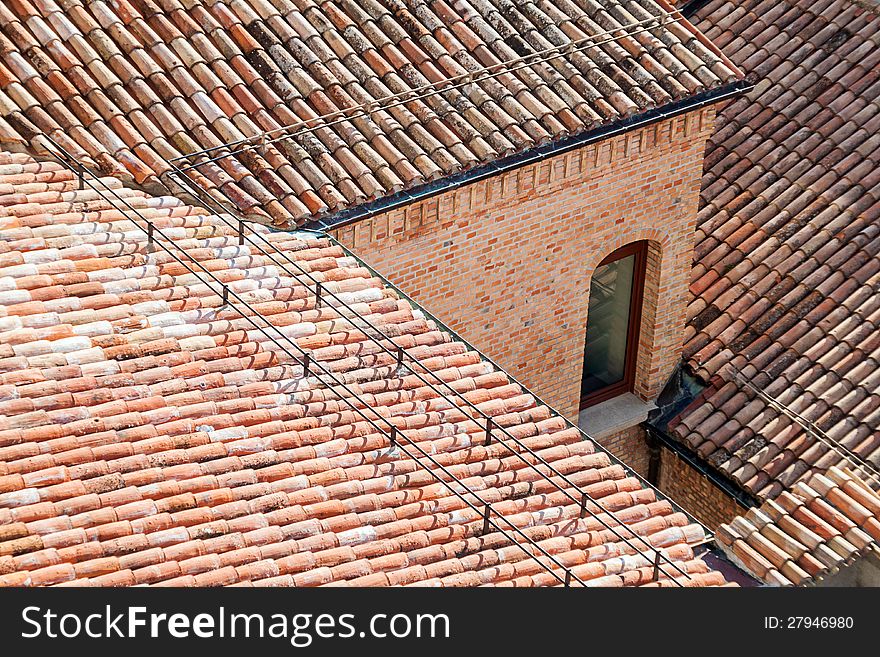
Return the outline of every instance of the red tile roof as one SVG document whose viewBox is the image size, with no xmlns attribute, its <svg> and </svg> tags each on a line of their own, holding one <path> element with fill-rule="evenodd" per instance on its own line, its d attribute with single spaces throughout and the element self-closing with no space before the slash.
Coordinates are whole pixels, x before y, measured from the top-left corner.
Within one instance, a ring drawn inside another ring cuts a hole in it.
<svg viewBox="0 0 880 657">
<path fill-rule="evenodd" d="M 714 0 L 700 9 L 694 22 L 743 69 L 759 79 L 755 89 L 725 106 L 707 152 L 685 345 L 686 365 L 710 385 L 671 427 L 671 433 L 748 491 L 760 497 L 774 497 L 808 475 L 842 463 L 853 466 L 847 452 L 880 464 L 880 207 L 880 16 L 849 0 L 790 1 L 766 0 L 737 3 Z M 875 469 L 869 481 L 878 486 Z"/>
<path fill-rule="evenodd" d="M 582 132 L 733 81 L 740 73 L 664 0 L 510 2 L 506 0 L 270 0 L 224 2 L 217 0 L 10 0 L 0 5 L 0 145 L 41 149 L 32 139 L 44 131 L 109 174 L 129 176 L 153 191 L 169 185 L 167 159 L 249 138 L 247 151 L 199 169 L 201 185 L 221 190 L 243 210 L 281 222 L 301 222 L 358 205 L 575 133 Z M 305 122 L 317 129 L 256 149 L 254 140 L 265 132 Z M 484 73 L 489 66 L 493 76 L 441 94 L 429 93 L 447 81 Z M 575 51 L 524 66 L 519 58 L 532 54 L 556 55 L 570 43 Z M 373 103 L 381 107 L 343 121 L 337 113 Z M 425 97 L 400 104 L 395 98 L 416 91 Z M 509 70 L 494 76 L 501 62 Z"/>
<path fill-rule="evenodd" d="M 483 530 L 483 518 L 432 476 L 426 459 L 422 468 L 343 402 L 361 405 L 401 429 L 400 445 L 417 444 L 466 486 L 465 499 L 485 501 L 589 586 L 653 584 L 653 550 L 638 555 L 619 535 L 631 535 L 590 502 L 601 521 L 585 513 L 532 465 L 538 461 L 500 435 L 485 445 L 485 425 L 473 419 L 473 407 L 452 395 L 441 395 L 401 369 L 358 329 L 358 321 L 330 300 L 316 307 L 314 290 L 238 238 L 236 231 L 203 209 L 127 188 L 114 178 L 103 179 L 123 199 L 299 346 L 346 384 L 352 392 L 304 369 L 243 318 L 244 305 L 224 306 L 217 293 L 139 231 L 140 216 L 88 189 L 78 190 L 75 176 L 59 165 L 5 153 L 0 164 L 0 585 L 169 585 L 553 585 L 557 580 L 510 541 L 510 533 Z M 273 232 L 258 226 L 258 232 L 386 334 L 395 343 L 587 493 L 689 575 L 677 577 L 682 585 L 723 585 L 723 577 L 694 555 L 693 546 L 707 537 L 701 527 L 458 338 L 430 320 L 336 244 L 319 234 Z M 660 585 L 672 585 L 673 567 L 661 561 Z"/>
<path fill-rule="evenodd" d="M 851 472 L 831 467 L 825 475 L 815 474 L 809 480 L 798 482 L 793 488 L 718 529 L 717 542 L 734 562 L 765 583 L 782 586 L 805 585 L 835 574 L 841 568 L 868 554 L 880 557 L 880 496 L 863 482 L 860 477 Z"/>
</svg>

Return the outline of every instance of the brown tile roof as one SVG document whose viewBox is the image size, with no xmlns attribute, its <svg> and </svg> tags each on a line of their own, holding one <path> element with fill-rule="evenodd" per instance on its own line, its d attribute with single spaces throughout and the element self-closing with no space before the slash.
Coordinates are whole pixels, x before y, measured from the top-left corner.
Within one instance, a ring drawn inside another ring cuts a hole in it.
<svg viewBox="0 0 880 657">
<path fill-rule="evenodd" d="M 833 574 L 856 559 L 869 553 L 880 557 L 880 496 L 864 484 L 861 478 L 848 471 L 832 466 L 825 475 L 815 474 L 808 480 L 798 482 L 793 488 L 718 529 L 716 541 L 734 562 L 765 583 L 782 586 L 805 585 Z"/>
<path fill-rule="evenodd" d="M 342 0 L 245 0 L 231 3 L 218 0 L 10 0 L 0 5 L 0 145 L 39 148 L 33 137 L 45 131 L 72 152 L 97 164 L 105 173 L 129 175 L 152 191 L 168 184 L 169 158 L 251 138 L 247 151 L 201 168 L 200 184 L 219 189 L 244 210 L 282 222 L 302 222 L 424 184 L 570 134 L 582 132 L 733 81 L 740 74 L 663 0 L 633 0 L 597 3 L 592 0 L 544 0 L 512 3 L 506 0 Z M 392 99 L 503 63 L 513 61 L 512 70 L 467 86 L 400 104 Z M 253 140 L 264 132 L 307 121 L 320 128 L 258 149 Z M 528 66 L 516 65 L 517 58 L 574 43 L 577 51 Z M 341 121 L 336 112 L 373 103 L 385 107 Z M 621 25 L 633 34 L 621 39 Z"/>
<path fill-rule="evenodd" d="M 400 428 L 399 446 L 417 444 L 466 486 L 465 498 L 486 501 L 590 586 L 653 584 L 653 550 L 642 556 L 567 497 L 532 465 L 538 461 L 499 434 L 486 446 L 484 424 L 471 419 L 474 405 L 663 553 L 691 577 L 678 576 L 683 585 L 723 585 L 723 577 L 694 555 L 693 546 L 706 538 L 702 528 L 458 338 L 437 325 L 324 235 L 256 230 L 386 335 L 465 398 L 438 394 L 367 340 L 356 319 L 329 300 L 316 307 L 314 291 L 247 243 L 216 216 L 170 197 L 151 197 L 106 177 L 116 193 L 280 330 L 350 388 L 351 392 L 303 369 L 166 252 L 147 242 L 138 216 L 77 183 L 75 176 L 58 165 L 5 153 L 0 164 L 0 585 L 171 585 L 552 585 L 556 579 L 497 530 L 483 531 L 483 518 L 354 412 L 344 398 Z M 613 518 L 588 503 L 604 522 L 629 537 Z M 674 584 L 660 572 L 660 584 Z"/>
<path fill-rule="evenodd" d="M 670 428 L 673 434 L 721 471 L 758 497 L 774 497 L 807 475 L 847 461 L 846 449 L 877 464 L 880 460 L 880 174 L 880 17 L 849 0 L 790 1 L 764 0 L 736 3 L 714 0 L 698 11 L 697 25 L 745 71 L 759 79 L 753 91 L 725 106 L 707 152 L 685 345 L 686 365 L 710 385 Z"/>
</svg>

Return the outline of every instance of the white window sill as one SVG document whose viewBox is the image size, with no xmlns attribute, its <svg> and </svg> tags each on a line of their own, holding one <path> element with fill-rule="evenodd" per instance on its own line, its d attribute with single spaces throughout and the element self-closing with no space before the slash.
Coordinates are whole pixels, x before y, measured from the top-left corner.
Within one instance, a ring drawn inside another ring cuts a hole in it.
<svg viewBox="0 0 880 657">
<path fill-rule="evenodd" d="M 650 411 L 657 408 L 653 402 L 646 402 L 631 393 L 626 393 L 589 407 L 580 412 L 578 418 L 578 426 L 588 435 L 597 439 L 604 438 L 636 425 L 646 420 Z"/>
</svg>

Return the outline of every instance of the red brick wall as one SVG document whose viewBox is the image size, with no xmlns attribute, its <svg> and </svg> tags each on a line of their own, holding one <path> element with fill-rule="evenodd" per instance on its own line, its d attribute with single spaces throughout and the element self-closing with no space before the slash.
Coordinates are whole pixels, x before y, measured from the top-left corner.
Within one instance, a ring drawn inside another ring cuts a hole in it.
<svg viewBox="0 0 880 657">
<path fill-rule="evenodd" d="M 642 477 L 647 477 L 650 457 L 648 446 L 645 437 L 645 431 L 640 425 L 636 425 L 608 436 L 596 439 L 597 442 Z"/>
<path fill-rule="evenodd" d="M 705 142 L 712 130 L 715 108 L 707 107 L 418 202 L 336 230 L 338 239 L 565 415 L 574 418 L 578 402 L 590 277 L 597 264 L 614 249 L 637 240 L 651 240 L 638 365 L 636 393 L 647 400 L 656 396 L 680 355 Z"/>
<path fill-rule="evenodd" d="M 677 503 L 686 511 L 715 531 L 720 524 L 729 522 L 746 511 L 735 500 L 683 460 L 674 452 L 662 446 L 658 489 Z"/>
</svg>

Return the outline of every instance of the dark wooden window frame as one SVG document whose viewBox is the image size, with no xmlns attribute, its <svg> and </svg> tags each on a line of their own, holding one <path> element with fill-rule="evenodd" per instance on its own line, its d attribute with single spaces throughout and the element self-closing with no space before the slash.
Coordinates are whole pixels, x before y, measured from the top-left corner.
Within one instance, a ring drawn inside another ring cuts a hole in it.
<svg viewBox="0 0 880 657">
<path fill-rule="evenodd" d="M 581 397 L 580 402 L 580 410 L 619 395 L 633 390 L 637 365 L 639 340 L 647 261 L 648 242 L 640 241 L 628 244 L 616 250 L 601 261 L 597 267 L 602 266 L 634 254 L 633 278 L 626 346 L 626 356 L 624 368 L 624 376 L 622 380 Z M 586 325 L 583 339 L 586 339 Z"/>
</svg>

